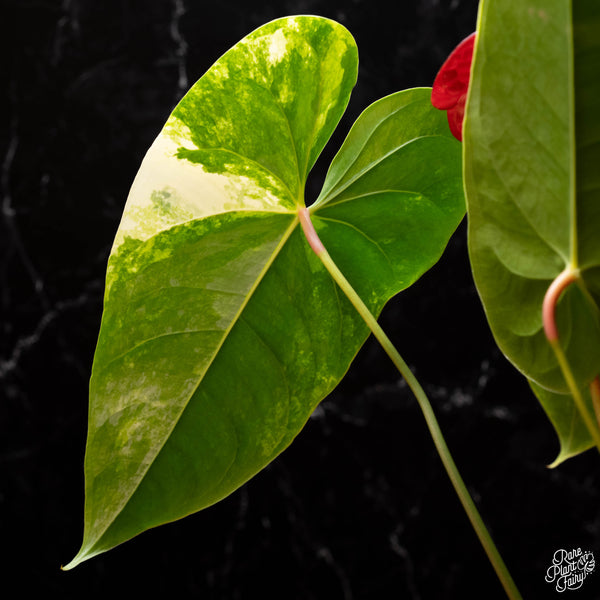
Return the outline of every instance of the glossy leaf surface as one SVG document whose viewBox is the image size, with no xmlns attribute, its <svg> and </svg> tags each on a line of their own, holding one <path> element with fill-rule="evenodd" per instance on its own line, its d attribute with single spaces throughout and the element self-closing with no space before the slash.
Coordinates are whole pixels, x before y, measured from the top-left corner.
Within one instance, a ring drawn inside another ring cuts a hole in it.
<svg viewBox="0 0 600 600">
<path fill-rule="evenodd" d="M 600 372 L 600 331 L 598 325 L 600 238 L 597 234 L 600 214 L 600 173 L 597 168 L 600 146 L 600 80 L 598 76 L 600 14 L 597 2 L 584 0 L 572 4 L 557 0 L 487 0 L 482 3 L 465 127 L 464 156 L 465 183 L 469 213 L 469 248 L 475 278 L 495 339 L 508 358 L 534 383 L 552 393 L 567 394 L 565 382 L 542 329 L 542 299 L 551 282 L 568 264 L 581 269 L 584 285 L 568 287 L 559 303 L 556 316 L 562 343 L 582 389 Z M 563 443 L 564 426 L 557 429 Z"/>
<path fill-rule="evenodd" d="M 357 50 L 349 33 L 339 24 L 313 16 L 276 20 L 249 35 L 225 55 L 194 86 L 176 108 L 145 158 L 133 185 L 109 261 L 104 312 L 90 386 L 90 411 L 86 463 L 85 529 L 83 547 L 67 569 L 152 527 L 174 520 L 217 502 L 248 480 L 290 444 L 321 399 L 337 385 L 367 335 L 366 327 L 307 245 L 297 219 L 306 176 L 344 110 L 357 74 Z M 461 181 L 459 144 L 452 139 L 443 116 L 429 105 L 429 90 L 410 90 L 379 101 L 361 116 L 336 161 L 347 160 L 336 172 L 345 184 L 312 210 L 324 242 L 376 314 L 390 297 L 411 283 L 437 260 L 464 212 Z M 370 118 L 375 126 L 362 126 Z"/>
<path fill-rule="evenodd" d="M 322 191 L 314 205 L 310 207 L 313 223 L 330 254 L 365 301 L 373 298 L 377 313 L 391 296 L 410 285 L 439 258 L 451 233 L 464 216 L 464 203 L 457 176 L 461 168 L 459 143 L 451 137 L 445 117 L 431 106 L 429 87 L 402 91 L 377 101 L 364 111 L 353 127 L 328 171 Z"/>
</svg>

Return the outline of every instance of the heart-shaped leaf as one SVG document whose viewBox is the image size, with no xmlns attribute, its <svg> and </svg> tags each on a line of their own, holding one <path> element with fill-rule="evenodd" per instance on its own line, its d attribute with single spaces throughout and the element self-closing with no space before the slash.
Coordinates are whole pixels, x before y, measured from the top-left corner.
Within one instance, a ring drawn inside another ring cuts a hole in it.
<svg viewBox="0 0 600 600">
<path fill-rule="evenodd" d="M 600 172 L 597 168 L 600 151 L 600 78 L 596 77 L 600 51 L 600 9 L 594 0 L 566 3 L 561 0 L 492 0 L 482 3 L 465 125 L 464 159 L 465 185 L 469 214 L 469 248 L 475 280 L 497 343 L 510 360 L 539 388 L 549 391 L 539 395 L 540 400 L 569 392 L 542 327 L 542 301 L 549 284 L 568 266 L 581 271 L 580 283 L 567 289 L 558 305 L 557 318 L 561 341 L 579 384 L 583 389 L 600 371 L 600 329 L 598 325 L 598 302 L 600 298 L 600 210 Z M 562 441 L 568 424 L 557 428 Z"/>
<path fill-rule="evenodd" d="M 339 382 L 367 335 L 368 330 L 307 244 L 297 219 L 307 174 L 343 112 L 357 73 L 357 51 L 351 36 L 341 25 L 315 16 L 276 20 L 255 31 L 230 50 L 199 80 L 178 105 L 148 153 L 133 185 L 109 260 L 104 311 L 91 380 L 89 428 L 85 465 L 86 481 L 85 531 L 82 548 L 67 568 L 111 548 L 146 529 L 179 518 L 217 502 L 248 480 L 290 444 L 321 399 Z M 322 200 L 311 209 L 324 241 L 374 313 L 379 313 L 388 298 L 408 285 L 437 260 L 463 214 L 460 145 L 451 138 L 443 115 L 430 106 L 428 89 L 402 92 L 377 102 L 360 117 L 333 164 Z"/>
</svg>

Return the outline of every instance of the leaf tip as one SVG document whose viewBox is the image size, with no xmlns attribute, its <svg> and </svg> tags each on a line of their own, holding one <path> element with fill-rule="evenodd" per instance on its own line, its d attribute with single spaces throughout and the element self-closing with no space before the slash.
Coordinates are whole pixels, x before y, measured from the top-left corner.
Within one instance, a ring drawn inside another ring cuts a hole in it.
<svg viewBox="0 0 600 600">
<path fill-rule="evenodd" d="M 546 466 L 547 469 L 554 469 L 560 465 L 565 459 L 560 455 L 553 461 L 553 462 L 547 465 Z"/>
<path fill-rule="evenodd" d="M 71 561 L 64 565 L 59 566 L 61 571 L 69 571 L 71 570 L 83 562 L 91 558 L 100 552 L 90 551 L 89 547 L 87 548 L 82 547 L 77 554 Z"/>
<path fill-rule="evenodd" d="M 68 571 L 72 569 L 80 563 L 74 559 L 65 565 L 61 565 L 60 568 L 61 571 Z"/>
<path fill-rule="evenodd" d="M 65 565 L 61 565 L 60 568 L 61 571 L 67 571 L 71 570 L 79 564 L 85 560 L 85 558 L 80 556 L 80 554 L 77 555 L 77 556 L 73 558 L 70 562 Z"/>
</svg>

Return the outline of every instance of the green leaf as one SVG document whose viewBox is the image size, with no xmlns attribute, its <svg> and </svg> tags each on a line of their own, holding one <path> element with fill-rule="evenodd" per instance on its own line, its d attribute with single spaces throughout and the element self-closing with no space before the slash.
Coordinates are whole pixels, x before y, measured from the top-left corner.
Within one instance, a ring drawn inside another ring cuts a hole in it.
<svg viewBox="0 0 600 600">
<path fill-rule="evenodd" d="M 581 0 L 572 4 L 561 0 L 486 0 L 482 3 L 464 131 L 464 171 L 469 219 L 469 248 L 474 276 L 493 334 L 504 354 L 537 386 L 556 394 L 565 394 L 568 390 L 552 350 L 542 329 L 542 301 L 549 284 L 568 266 L 581 269 L 582 285 L 569 287 L 558 304 L 557 321 L 562 343 L 579 384 L 583 389 L 600 371 L 600 329 L 598 325 L 598 302 L 600 298 L 600 236 L 596 235 L 600 224 L 600 172 L 597 167 L 600 156 L 600 80 L 596 75 L 600 52 L 600 9 L 595 0 Z"/>
<path fill-rule="evenodd" d="M 252 477 L 291 443 L 318 404 L 340 381 L 369 332 L 308 245 L 297 220 L 307 174 L 343 112 L 357 73 L 357 50 L 349 33 L 337 23 L 317 17 L 294 17 L 272 22 L 252 33 L 222 57 L 185 96 L 150 149 L 133 184 L 109 260 L 103 318 L 91 377 L 89 427 L 85 464 L 86 480 L 85 530 L 82 548 L 67 569 L 150 528 L 182 517 L 219 501 Z M 388 298 L 408 285 L 436 261 L 463 214 L 460 145 L 451 138 L 443 116 L 429 105 L 429 90 L 413 90 L 382 99 L 361 116 L 336 160 L 360 161 L 360 172 L 338 170 L 347 185 L 313 208 L 316 226 L 372 309 L 378 314 Z M 376 113 L 374 132 L 361 126 Z"/>
<path fill-rule="evenodd" d="M 378 312 L 390 297 L 409 286 L 436 262 L 446 245 L 449 237 L 464 215 L 464 202 L 457 175 L 461 169 L 460 144 L 450 135 L 445 115 L 431 107 L 431 88 L 420 88 L 399 92 L 375 102 L 358 119 L 331 165 L 320 196 L 310 209 L 313 214 L 313 223 L 330 254 L 366 303 L 372 297 Z"/>
<path fill-rule="evenodd" d="M 566 460 L 594 446 L 594 443 L 587 428 L 570 396 L 551 392 L 530 381 L 530 386 L 544 409 L 548 417 L 558 434 L 560 449 L 558 455 L 549 467 L 554 468 Z M 584 399 L 591 413 L 593 413 L 593 407 L 589 390 L 584 390 Z"/>
</svg>

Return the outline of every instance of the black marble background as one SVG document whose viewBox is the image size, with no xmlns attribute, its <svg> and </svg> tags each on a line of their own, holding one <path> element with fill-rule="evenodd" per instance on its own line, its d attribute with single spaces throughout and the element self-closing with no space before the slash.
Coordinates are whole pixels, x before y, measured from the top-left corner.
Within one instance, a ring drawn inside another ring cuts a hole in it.
<svg viewBox="0 0 600 600">
<path fill-rule="evenodd" d="M 88 378 L 100 319 L 105 264 L 130 184 L 144 154 L 183 92 L 227 49 L 252 30 L 271 19 L 290 14 L 309 13 L 331 17 L 345 24 L 357 39 L 361 60 L 359 80 L 348 113 L 310 180 L 309 192 L 314 198 L 331 157 L 354 119 L 370 102 L 399 89 L 429 84 L 451 48 L 475 28 L 477 0 L 294 0 L 261 4 L 242 0 L 2 0 L 1 5 L 4 110 L 0 122 L 0 553 L 0 597 L 15 597 L 12 583 L 27 597 L 96 598 L 135 596 L 215 599 L 421 599 L 504 598 L 503 592 L 454 494 L 417 407 L 383 352 L 370 339 L 339 388 L 323 402 L 292 446 L 249 484 L 213 508 L 145 534 L 66 573 L 59 569 L 75 555 L 81 541 L 83 509 L 83 458 L 86 430 Z M 562 597 L 543 578 L 555 549 L 578 547 L 594 551 L 600 560 L 598 455 L 592 451 L 552 471 L 546 468 L 559 449 L 548 420 L 523 381 L 494 346 L 470 276 L 463 223 L 438 266 L 387 306 L 380 320 L 430 394 L 450 448 L 507 564 L 526 599 Z M 597 570 L 579 590 L 564 594 L 578 599 L 599 597 L 600 574 Z"/>
</svg>

